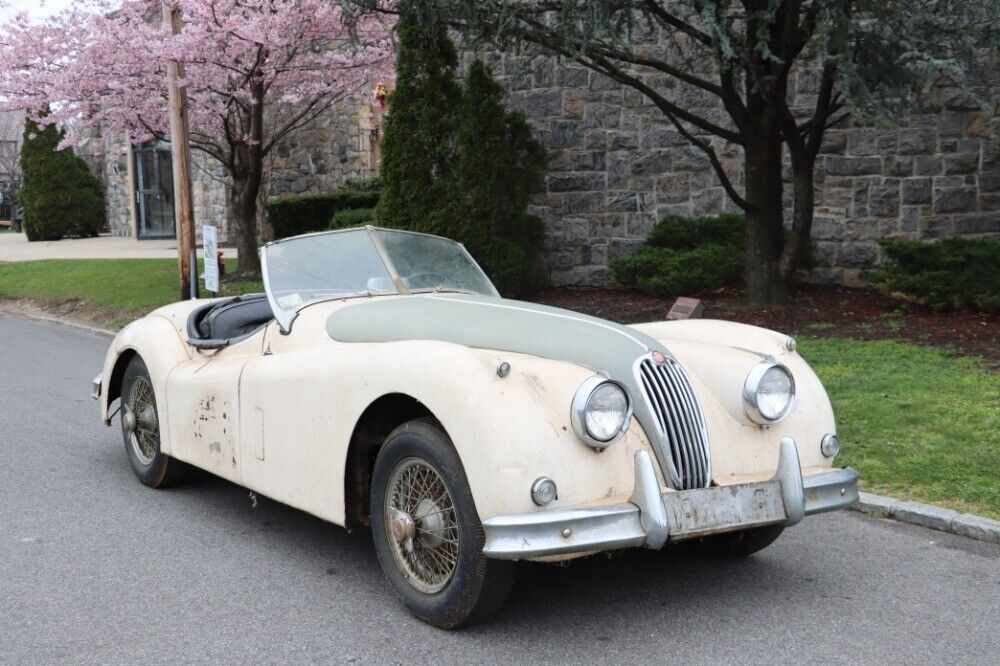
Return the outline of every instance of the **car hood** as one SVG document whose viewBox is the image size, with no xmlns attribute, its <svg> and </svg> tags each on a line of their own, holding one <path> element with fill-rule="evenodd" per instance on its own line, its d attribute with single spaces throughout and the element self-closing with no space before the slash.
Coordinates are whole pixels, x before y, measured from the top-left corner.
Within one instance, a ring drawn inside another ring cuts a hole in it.
<svg viewBox="0 0 1000 666">
<path fill-rule="evenodd" d="M 390 298 L 376 298 L 341 307 L 329 315 L 325 326 L 332 340 L 347 343 L 368 343 L 426 340 L 448 342 L 474 348 L 526 354 L 570 363 L 591 369 L 621 383 L 630 394 L 635 416 L 651 441 L 660 442 L 654 449 L 663 470 L 669 469 L 656 418 L 641 386 L 637 371 L 637 363 L 655 350 L 676 359 L 666 345 L 675 343 L 690 363 L 693 357 L 723 358 L 728 364 L 719 377 L 706 376 L 704 386 L 712 391 L 741 396 L 742 380 L 751 367 L 760 360 L 761 354 L 733 344 L 760 330 L 763 339 L 750 338 L 750 344 L 766 342 L 775 347 L 774 333 L 734 324 L 725 340 L 711 341 L 704 327 L 678 326 L 676 338 L 672 340 L 670 322 L 642 326 L 644 330 L 557 308 L 497 298 L 452 294 L 430 294 Z M 730 409 L 734 419 L 741 423 L 742 402 Z M 733 377 L 738 385 L 729 386 Z"/>
<path fill-rule="evenodd" d="M 520 353 L 569 362 L 602 372 L 619 381 L 628 382 L 636 359 L 655 350 L 668 353 L 661 343 L 643 332 L 594 317 L 552 307 L 497 298 L 451 294 L 430 294 L 388 299 L 375 299 L 344 307 L 331 314 L 326 324 L 329 337 L 340 342 L 389 342 L 409 340 L 431 340 L 455 343 L 470 347 Z"/>
</svg>

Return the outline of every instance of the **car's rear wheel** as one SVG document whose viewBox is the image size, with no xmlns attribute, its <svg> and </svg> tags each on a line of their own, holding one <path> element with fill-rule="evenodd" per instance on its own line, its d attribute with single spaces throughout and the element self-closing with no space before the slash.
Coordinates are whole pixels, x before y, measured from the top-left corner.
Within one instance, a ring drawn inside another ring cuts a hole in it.
<svg viewBox="0 0 1000 666">
<path fill-rule="evenodd" d="M 784 530 L 784 525 L 779 524 L 711 536 L 696 540 L 693 544 L 699 553 L 709 557 L 735 559 L 749 556 L 762 550 L 774 543 Z"/>
<path fill-rule="evenodd" d="M 167 487 L 182 481 L 186 469 L 185 464 L 161 453 L 160 442 L 159 414 L 151 379 L 142 358 L 136 355 L 130 362 L 124 374 L 121 395 L 121 424 L 124 443 L 130 466 L 142 483 L 153 488 Z"/>
<path fill-rule="evenodd" d="M 496 612 L 508 595 L 513 579 L 513 563 L 488 559 L 483 554 L 484 534 L 459 457 L 447 435 L 434 424 L 418 419 L 407 423 L 392 431 L 377 457 L 372 477 L 370 500 L 373 538 L 380 563 L 387 578 L 406 605 L 417 617 L 438 627 L 451 628 L 484 620 Z"/>
</svg>

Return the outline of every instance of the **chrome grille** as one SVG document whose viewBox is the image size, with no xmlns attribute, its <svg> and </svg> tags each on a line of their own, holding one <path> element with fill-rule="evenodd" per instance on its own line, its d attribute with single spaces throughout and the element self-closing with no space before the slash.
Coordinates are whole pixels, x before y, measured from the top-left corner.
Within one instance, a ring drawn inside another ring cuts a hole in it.
<svg viewBox="0 0 1000 666">
<path fill-rule="evenodd" d="M 680 490 L 684 490 L 707 487 L 711 480 L 711 473 L 707 434 L 703 412 L 684 369 L 673 358 L 667 358 L 665 363 L 659 364 L 648 357 L 639 362 L 638 375 L 648 404 L 656 421 L 661 439 L 667 446 L 663 452 L 674 469 L 664 471 L 672 476 L 671 485 Z"/>
</svg>

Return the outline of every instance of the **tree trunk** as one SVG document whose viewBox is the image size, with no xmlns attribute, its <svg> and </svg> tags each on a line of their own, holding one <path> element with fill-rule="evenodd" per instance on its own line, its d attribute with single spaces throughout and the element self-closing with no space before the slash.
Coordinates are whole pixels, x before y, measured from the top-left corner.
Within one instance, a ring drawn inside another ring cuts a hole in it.
<svg viewBox="0 0 1000 666">
<path fill-rule="evenodd" d="M 748 300 L 751 305 L 778 305 L 786 303 L 788 295 L 787 283 L 783 278 L 779 266 L 783 242 L 782 140 L 776 124 L 763 124 L 747 134 L 751 137 L 744 149 L 747 212 L 745 280 Z"/>
<path fill-rule="evenodd" d="M 230 197 L 236 229 L 236 242 L 238 254 L 238 270 L 240 274 L 251 276 L 259 276 L 261 269 L 258 251 L 259 251 L 257 227 L 257 199 L 259 188 L 259 178 L 254 187 L 254 180 L 248 177 L 238 178 L 234 177 Z"/>
<path fill-rule="evenodd" d="M 796 270 L 801 267 L 809 246 L 813 221 L 815 200 L 815 192 L 813 176 L 815 160 L 815 156 L 810 157 L 806 150 L 801 153 L 791 148 L 794 192 L 794 214 L 792 235 L 791 240 L 782 252 L 779 269 L 783 280 L 786 284 L 790 283 Z"/>
<path fill-rule="evenodd" d="M 258 200 L 263 180 L 264 157 L 263 150 L 263 125 L 264 89 L 259 82 L 251 83 L 251 93 L 255 103 L 250 106 L 251 110 L 246 119 L 249 139 L 240 145 L 235 153 L 235 167 L 233 171 L 232 201 L 238 228 L 237 247 L 239 254 L 239 273 L 249 276 L 259 276 L 261 271 L 258 241 Z"/>
</svg>

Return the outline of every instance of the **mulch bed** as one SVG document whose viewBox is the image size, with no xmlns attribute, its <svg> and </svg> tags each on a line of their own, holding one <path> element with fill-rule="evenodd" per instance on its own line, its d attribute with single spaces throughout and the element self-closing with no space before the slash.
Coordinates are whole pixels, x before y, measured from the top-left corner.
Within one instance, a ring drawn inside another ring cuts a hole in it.
<svg viewBox="0 0 1000 666">
<path fill-rule="evenodd" d="M 981 357 L 989 368 L 1000 369 L 1000 315 L 962 311 L 939 313 L 924 307 L 891 298 L 875 290 L 816 285 L 803 285 L 795 287 L 788 306 L 763 308 L 746 305 L 742 292 L 722 291 L 701 296 L 707 318 L 732 320 L 793 334 L 864 339 L 897 339 L 945 349 L 957 354 Z M 579 290 L 557 289 L 527 294 L 523 299 L 581 312 L 624 323 L 664 320 L 675 299 L 654 297 L 639 292 L 607 289 Z"/>
</svg>

